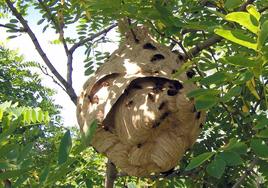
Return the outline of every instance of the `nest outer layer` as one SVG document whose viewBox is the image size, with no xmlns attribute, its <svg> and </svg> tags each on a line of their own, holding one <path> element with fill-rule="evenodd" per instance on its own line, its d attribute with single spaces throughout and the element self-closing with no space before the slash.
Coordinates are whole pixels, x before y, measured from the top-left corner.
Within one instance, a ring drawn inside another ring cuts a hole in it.
<svg viewBox="0 0 268 188">
<path fill-rule="evenodd" d="M 182 63 L 178 61 L 178 57 L 166 47 L 159 44 L 150 36 L 145 28 L 140 27 L 135 29 L 136 37 L 134 41 L 130 31 L 126 38 L 126 42 L 122 44 L 96 72 L 94 76 L 90 77 L 86 82 L 78 102 L 77 111 L 78 122 L 83 135 L 87 132 L 92 122 L 97 119 L 98 123 L 98 127 L 95 133 L 91 145 L 99 152 L 104 154 L 118 167 L 124 172 L 130 175 L 137 176 L 146 176 L 154 173 L 165 172 L 176 166 L 186 151 L 195 143 L 205 119 L 205 112 L 195 110 L 194 101 L 186 97 L 187 93 L 197 88 L 192 82 L 186 82 L 188 78 L 186 73 L 182 74 L 177 78 L 173 78 L 172 74 L 180 67 Z"/>
</svg>

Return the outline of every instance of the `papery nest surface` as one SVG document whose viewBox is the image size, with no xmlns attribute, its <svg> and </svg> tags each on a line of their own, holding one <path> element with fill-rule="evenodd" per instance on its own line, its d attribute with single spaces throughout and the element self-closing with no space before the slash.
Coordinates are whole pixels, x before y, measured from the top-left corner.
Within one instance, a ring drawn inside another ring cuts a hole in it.
<svg viewBox="0 0 268 188">
<path fill-rule="evenodd" d="M 155 173 L 164 172 L 169 170 L 177 165 L 187 149 L 188 149 L 195 143 L 205 119 L 205 112 L 196 110 L 192 99 L 187 98 L 187 93 L 198 88 L 195 84 L 186 81 L 191 77 L 191 73 L 187 72 L 181 74 L 177 77 L 173 76 L 174 72 L 183 64 L 178 59 L 178 55 L 174 53 L 167 47 L 159 44 L 149 35 L 147 29 L 143 27 L 136 27 L 133 32 L 128 32 L 125 41 L 96 72 L 95 75 L 89 78 L 84 85 L 83 90 L 79 99 L 77 109 L 77 115 L 82 134 L 85 134 L 94 120 L 98 120 L 98 126 L 91 144 L 97 151 L 106 155 L 116 166 L 129 175 L 138 176 L 145 176 Z M 135 38 L 131 35 L 135 32 Z"/>
</svg>

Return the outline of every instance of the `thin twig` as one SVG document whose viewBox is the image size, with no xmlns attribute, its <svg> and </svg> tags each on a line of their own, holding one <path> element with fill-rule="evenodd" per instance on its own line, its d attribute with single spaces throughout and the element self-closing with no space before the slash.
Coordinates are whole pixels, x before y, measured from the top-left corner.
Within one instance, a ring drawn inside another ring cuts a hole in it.
<svg viewBox="0 0 268 188">
<path fill-rule="evenodd" d="M 116 22 L 115 24 L 113 24 L 105 29 L 99 32 L 92 35 L 88 38 L 81 40 L 78 42 L 74 44 L 73 45 L 70 49 L 70 51 L 69 49 L 70 53 L 72 53 L 79 47 L 90 41 L 91 41 L 100 36 L 103 34 L 106 34 L 107 33 L 118 25 Z"/>
<path fill-rule="evenodd" d="M 53 81 L 55 83 L 62 89 L 65 91 L 67 90 L 53 77 L 53 76 L 49 74 L 49 71 L 48 73 L 47 67 L 43 66 L 39 64 L 38 63 L 38 67 L 42 72 L 43 74 L 51 78 Z"/>
<path fill-rule="evenodd" d="M 72 86 L 72 82 L 73 66 L 73 56 L 71 52 L 69 51 L 67 43 L 64 36 L 64 32 L 63 27 L 64 29 L 64 23 L 59 23 L 59 21 L 57 21 L 55 16 L 53 15 L 51 11 L 42 0 L 38 0 L 38 1 L 43 8 L 44 10 L 47 14 L 50 20 L 51 20 L 55 27 L 57 32 L 59 33 L 59 38 L 63 45 L 67 58 L 67 83 L 71 86 Z"/>
<path fill-rule="evenodd" d="M 232 188 L 236 188 L 240 187 L 240 186 L 243 182 L 244 180 L 253 169 L 257 163 L 258 161 L 257 157 L 256 159 L 255 157 L 250 164 L 250 165 L 243 174 L 237 181 L 233 186 Z"/>
<path fill-rule="evenodd" d="M 67 93 L 70 97 L 73 103 L 76 104 L 77 102 L 77 96 L 73 88 L 60 74 L 53 65 L 43 50 L 40 44 L 35 35 L 29 26 L 27 22 L 23 17 L 13 5 L 13 4 L 10 0 L 6 0 L 6 3 L 13 14 L 20 22 L 23 26 L 25 30 L 31 39 L 36 49 L 43 60 L 50 70 L 64 87 L 65 88 Z"/>
</svg>

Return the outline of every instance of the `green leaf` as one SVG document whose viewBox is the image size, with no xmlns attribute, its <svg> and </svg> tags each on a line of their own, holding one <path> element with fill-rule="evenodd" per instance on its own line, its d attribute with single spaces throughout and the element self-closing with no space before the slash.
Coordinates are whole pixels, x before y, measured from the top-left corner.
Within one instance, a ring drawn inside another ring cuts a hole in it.
<svg viewBox="0 0 268 188">
<path fill-rule="evenodd" d="M 12 23 L 8 23 L 6 24 L 5 25 L 5 26 L 15 28 L 17 28 L 17 25 Z"/>
<path fill-rule="evenodd" d="M 220 179 L 224 172 L 226 166 L 226 162 L 222 159 L 217 157 L 207 166 L 206 170 L 210 176 L 212 176 L 218 179 Z"/>
<path fill-rule="evenodd" d="M 25 109 L 24 114 L 24 122 L 28 123 L 29 125 L 31 122 L 31 110 L 29 109 Z"/>
<path fill-rule="evenodd" d="M 10 19 L 10 23 L 17 23 L 20 22 L 16 19 Z"/>
<path fill-rule="evenodd" d="M 238 156 L 240 155 L 234 152 L 225 151 L 221 153 L 220 152 L 219 157 L 220 157 L 225 161 L 228 166 L 234 166 L 241 165 L 243 162 L 240 156 Z"/>
<path fill-rule="evenodd" d="M 196 98 L 195 99 L 195 106 L 197 110 L 203 110 L 208 109 L 212 107 L 219 101 L 218 97 L 217 97 L 213 95 L 202 95 L 204 96 L 200 96 Z"/>
<path fill-rule="evenodd" d="M 236 141 L 238 140 L 233 138 L 229 141 L 228 145 L 223 148 L 225 151 L 234 152 L 240 154 L 246 154 L 247 152 L 247 145 L 243 142 Z"/>
<path fill-rule="evenodd" d="M 256 18 L 257 22 L 258 21 L 260 20 L 260 16 L 261 16 L 259 12 L 257 10 L 255 6 L 251 4 L 249 4 L 246 8 L 249 13 Z"/>
<path fill-rule="evenodd" d="M 206 85 L 217 84 L 221 83 L 225 81 L 227 77 L 225 73 L 223 72 L 217 72 L 213 74 L 202 79 L 200 82 L 202 85 Z"/>
<path fill-rule="evenodd" d="M 191 170 L 199 166 L 205 162 L 206 161 L 210 159 L 215 153 L 213 152 L 208 152 L 201 154 L 193 158 L 187 166 L 185 170 Z"/>
<path fill-rule="evenodd" d="M 16 178 L 22 176 L 20 175 L 24 173 L 29 169 L 19 169 L 21 170 L 16 170 L 1 172 L 0 175 L 0 180 L 4 180 L 12 178 Z"/>
<path fill-rule="evenodd" d="M 28 143 L 27 145 L 23 147 L 22 151 L 19 152 L 19 156 L 17 160 L 18 162 L 22 162 L 27 156 L 31 150 L 33 146 L 33 143 Z"/>
<path fill-rule="evenodd" d="M 50 117 L 48 112 L 47 110 L 44 114 L 44 122 L 47 123 L 50 121 Z"/>
<path fill-rule="evenodd" d="M 90 66 L 90 68 L 89 66 L 87 70 L 86 68 L 85 75 L 86 76 L 88 76 L 94 73 L 96 71 L 93 70 L 93 66 Z"/>
<path fill-rule="evenodd" d="M 223 13 L 210 9 L 206 9 L 213 14 L 214 14 L 224 19 L 225 18 L 225 14 L 221 14 Z"/>
<path fill-rule="evenodd" d="M 219 90 L 211 89 L 206 89 L 201 88 L 194 90 L 188 93 L 187 96 L 188 97 L 190 98 L 197 97 L 205 95 L 216 95 L 220 94 L 220 91 Z"/>
<path fill-rule="evenodd" d="M 17 35 L 12 35 L 7 37 L 8 39 L 12 39 L 18 37 Z"/>
<path fill-rule="evenodd" d="M 263 140 L 259 139 L 252 139 L 250 145 L 250 146 L 254 152 L 254 153 L 260 157 L 267 158 L 268 156 L 268 147 Z"/>
<path fill-rule="evenodd" d="M 262 138 L 268 138 L 268 129 L 265 129 L 261 131 L 255 136 Z"/>
<path fill-rule="evenodd" d="M 2 120 L 4 111 L 1 107 L 0 110 L 0 123 Z"/>
<path fill-rule="evenodd" d="M 94 120 L 89 127 L 83 136 L 83 143 L 84 141 L 85 145 L 90 145 L 91 143 L 91 139 L 92 141 L 93 136 L 95 133 L 98 126 L 97 121 L 98 120 Z"/>
<path fill-rule="evenodd" d="M 238 30 L 233 30 L 219 29 L 215 29 L 214 32 L 218 35 L 226 39 L 238 44 L 254 50 L 257 50 L 257 43 L 254 42 L 256 41 L 252 41 L 252 39 Z"/>
<path fill-rule="evenodd" d="M 12 164 L 7 161 L 3 160 L 0 160 L 0 169 L 7 169 L 16 168 L 16 165 Z"/>
<path fill-rule="evenodd" d="M 35 109 L 31 109 L 31 119 L 33 123 L 36 123 L 37 119 L 37 113 Z"/>
<path fill-rule="evenodd" d="M 245 72 L 239 75 L 238 79 L 233 82 L 236 84 L 243 84 L 248 81 L 252 79 L 254 76 L 254 74 L 252 72 L 248 71 Z"/>
<path fill-rule="evenodd" d="M 268 162 L 264 160 L 258 160 L 258 164 L 260 168 L 259 170 L 263 175 L 267 177 L 268 175 Z"/>
<path fill-rule="evenodd" d="M 232 10 L 240 6 L 243 2 L 243 0 L 226 0 L 224 6 L 225 9 Z"/>
<path fill-rule="evenodd" d="M 19 124 L 21 120 L 19 119 L 15 120 L 17 121 L 13 121 L 6 131 L 5 131 L 1 133 L 0 134 L 0 143 L 16 130 L 19 125 Z"/>
<path fill-rule="evenodd" d="M 256 126 L 253 127 L 254 130 L 262 129 L 266 127 L 267 125 L 268 127 L 268 117 L 267 119 L 266 115 L 260 115 L 259 117 L 258 115 Z"/>
<path fill-rule="evenodd" d="M 42 19 L 38 21 L 37 24 L 37 25 L 41 25 L 45 20 L 46 19 Z"/>
<path fill-rule="evenodd" d="M 246 28 L 255 34 L 257 34 L 259 30 L 258 25 L 259 27 L 259 23 L 258 21 L 255 17 L 248 13 L 244 12 L 234 12 L 227 14 L 225 17 L 226 20 L 235 22 Z"/>
<path fill-rule="evenodd" d="M 42 122 L 44 117 L 43 118 L 44 114 L 43 116 L 43 112 L 40 108 L 38 111 L 37 109 L 37 118 L 38 122 Z"/>
<path fill-rule="evenodd" d="M 223 102 L 227 102 L 233 98 L 235 96 L 241 95 L 240 94 L 242 90 L 243 89 L 239 86 L 236 86 L 232 88 L 221 98 L 222 103 Z"/>
<path fill-rule="evenodd" d="M 258 48 L 261 49 L 263 47 L 268 36 L 268 31 L 267 33 L 268 29 L 268 20 L 266 20 L 261 26 L 261 28 L 258 39 Z"/>
<path fill-rule="evenodd" d="M 238 66 L 247 67 L 255 67 L 259 64 L 255 61 L 247 58 L 247 57 L 239 55 L 235 55 L 237 56 L 226 57 L 225 60 L 227 61 L 223 61 L 223 62 Z"/>
<path fill-rule="evenodd" d="M 50 170 L 51 173 L 49 173 L 48 177 L 47 177 L 45 185 L 47 185 L 54 184 L 55 186 L 55 182 L 58 181 L 69 172 L 74 169 L 72 168 L 74 167 L 70 167 L 70 165 L 71 165 L 77 160 L 73 158 L 69 158 L 66 162 L 60 165 L 54 170 L 52 171 Z M 52 187 L 50 186 L 43 186 L 46 187 Z"/>
<path fill-rule="evenodd" d="M 189 69 L 192 65 L 194 62 L 192 61 L 187 61 L 187 62 L 182 64 L 182 66 L 180 66 L 180 68 L 176 70 L 176 71 L 173 75 L 174 78 L 179 77 L 180 74 L 185 73 L 185 71 Z"/>
<path fill-rule="evenodd" d="M 48 166 L 46 166 L 43 170 L 40 175 L 40 180 L 39 178 L 40 184 L 38 185 L 42 185 L 46 180 L 50 171 L 50 167 Z"/>
<path fill-rule="evenodd" d="M 70 132 L 71 131 L 67 130 L 64 135 L 62 139 L 61 138 L 61 143 L 60 143 L 58 159 L 58 164 L 62 164 L 67 161 L 69 154 L 70 151 L 72 146 L 72 142 Z"/>
</svg>

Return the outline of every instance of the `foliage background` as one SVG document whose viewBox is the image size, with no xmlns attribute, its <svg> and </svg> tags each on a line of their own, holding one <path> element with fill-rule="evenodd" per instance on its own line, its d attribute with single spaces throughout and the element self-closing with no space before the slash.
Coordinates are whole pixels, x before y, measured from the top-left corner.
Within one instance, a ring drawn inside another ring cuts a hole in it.
<svg viewBox="0 0 268 188">
<path fill-rule="evenodd" d="M 133 178 L 118 172 L 115 184 L 120 187 L 237 187 L 267 187 L 268 155 L 267 139 L 268 135 L 267 101 L 268 53 L 267 41 L 268 33 L 268 2 L 264 0 L 216 0 L 173 0 L 169 1 L 161 0 L 116 0 L 112 2 L 107 0 L 52 1 L 14 1 L 0 1 L 1 12 L 0 16 L 10 18 L 9 23 L 0 24 L 0 28 L 10 33 L 10 38 L 14 38 L 23 32 L 29 36 L 43 60 L 60 87 L 69 95 L 71 100 L 76 103 L 76 94 L 73 88 L 73 54 L 79 47 L 84 47 L 84 59 L 85 75 L 91 75 L 109 54 L 96 51 L 98 44 L 108 42 L 107 33 L 117 26 L 118 19 L 127 17 L 132 21 L 131 25 L 145 24 L 158 41 L 176 51 L 179 57 L 184 63 L 175 76 L 191 68 L 195 73 L 191 80 L 201 87 L 188 94 L 188 98 L 195 98 L 197 110 L 204 109 L 208 110 L 207 120 L 202 133 L 193 148 L 187 152 L 179 167 L 169 172 L 144 178 Z M 0 150 L 10 152 L 0 152 L 0 178 L 6 188 L 10 184 L 20 187 L 102 187 L 105 174 L 105 159 L 92 149 L 85 149 L 85 144 L 79 138 L 77 129 L 65 130 L 58 115 L 59 106 L 55 105 L 51 98 L 53 91 L 42 86 L 37 74 L 31 73 L 29 69 L 38 67 L 36 63 L 26 62 L 14 52 L 1 47 L 0 59 L 1 65 L 0 73 L 1 87 L 0 100 L 2 104 L 0 108 L 1 116 Z M 50 60 L 44 55 L 45 51 L 39 43 L 25 19 L 30 9 L 36 9 L 43 17 L 37 23 L 45 33 L 48 28 L 54 29 L 60 38 L 52 42 L 63 47 L 66 54 L 66 76 L 61 75 Z M 76 35 L 68 36 L 66 31 L 72 26 L 76 26 Z M 4 103 L 4 101 L 13 101 L 13 103 Z M 15 105 L 14 102 L 19 102 L 19 106 Z M 50 122 L 47 118 L 50 113 Z"/>
</svg>

